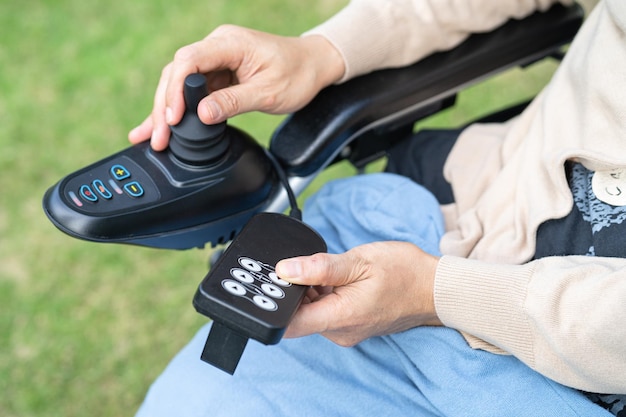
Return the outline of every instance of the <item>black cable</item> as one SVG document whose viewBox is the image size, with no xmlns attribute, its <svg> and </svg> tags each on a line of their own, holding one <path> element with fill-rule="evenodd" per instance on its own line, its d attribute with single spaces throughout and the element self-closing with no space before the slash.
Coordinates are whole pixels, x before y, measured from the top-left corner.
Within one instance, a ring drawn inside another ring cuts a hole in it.
<svg viewBox="0 0 626 417">
<path fill-rule="evenodd" d="M 289 216 L 301 221 L 302 219 L 302 214 L 300 209 L 299 209 L 296 197 L 290 185 L 285 171 L 281 165 L 275 157 L 268 149 L 265 149 L 265 152 L 268 158 L 271 162 L 278 176 L 279 180 L 282 184 L 287 194 L 289 201 L 290 207 Z"/>
</svg>

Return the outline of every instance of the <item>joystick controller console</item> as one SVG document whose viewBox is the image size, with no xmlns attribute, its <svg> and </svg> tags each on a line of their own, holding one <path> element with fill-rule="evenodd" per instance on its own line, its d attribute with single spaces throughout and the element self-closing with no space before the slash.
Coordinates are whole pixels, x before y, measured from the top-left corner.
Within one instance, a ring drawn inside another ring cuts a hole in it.
<svg viewBox="0 0 626 417">
<path fill-rule="evenodd" d="M 46 192 L 43 202 L 44 210 L 50 220 L 62 231 L 74 237 L 91 241 L 125 243 L 161 248 L 178 249 L 201 247 L 206 243 L 219 244 L 230 240 L 254 214 L 263 210 L 280 187 L 278 179 L 265 150 L 245 133 L 226 124 L 204 125 L 197 116 L 198 102 L 208 93 L 204 76 L 193 74 L 186 78 L 184 88 L 186 111 L 181 123 L 171 127 L 172 134 L 169 148 L 162 152 L 154 152 L 146 142 L 130 147 L 66 176 Z"/>
</svg>

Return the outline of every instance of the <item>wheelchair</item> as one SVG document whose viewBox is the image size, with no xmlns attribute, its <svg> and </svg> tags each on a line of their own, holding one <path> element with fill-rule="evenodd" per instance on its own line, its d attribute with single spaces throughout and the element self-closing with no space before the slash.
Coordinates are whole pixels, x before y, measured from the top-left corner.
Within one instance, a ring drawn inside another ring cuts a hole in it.
<svg viewBox="0 0 626 417">
<path fill-rule="evenodd" d="M 562 59 L 566 45 L 574 38 L 584 19 L 583 7 L 575 3 L 571 6 L 555 5 L 545 12 L 537 12 L 521 20 L 511 20 L 489 33 L 474 34 L 452 50 L 436 53 L 408 67 L 380 70 L 324 89 L 304 108 L 288 116 L 275 131 L 265 152 L 274 169 L 268 175 L 273 185 L 265 189 L 257 199 L 238 214 L 209 219 L 210 227 L 198 229 L 190 228 L 182 238 L 175 226 L 165 232 L 151 231 L 150 237 L 137 240 L 137 236 L 111 237 L 94 233 L 84 218 L 78 218 L 60 206 L 63 199 L 56 191 L 66 186 L 77 187 L 77 194 L 68 194 L 76 205 L 84 206 L 81 197 L 87 200 L 99 198 L 98 193 L 106 199 L 105 189 L 91 188 L 72 179 L 48 191 L 44 199 L 46 214 L 56 226 L 72 236 L 102 242 L 130 243 L 162 248 L 185 249 L 210 243 L 214 246 L 227 244 L 243 229 L 250 218 L 260 212 L 281 213 L 296 206 L 295 198 L 302 195 L 323 171 L 345 160 L 360 172 L 371 163 L 385 158 L 394 147 L 404 143 L 414 136 L 416 123 L 454 106 L 459 93 L 466 88 L 514 67 L 525 67 L 544 59 Z M 523 102 L 481 118 L 478 122 L 503 122 L 519 114 L 529 102 Z M 169 163 L 160 157 L 151 156 L 146 144 L 136 147 L 142 155 L 148 155 L 156 165 Z M 144 190 L 135 181 L 125 184 L 125 191 L 143 197 Z M 184 178 L 183 185 L 194 186 L 196 179 Z M 120 164 L 114 164 L 120 171 L 120 180 L 126 173 Z M 244 340 L 239 349 L 240 356 L 245 344 Z M 105 161 L 118 162 L 115 156 Z M 218 262 L 215 255 L 210 263 Z"/>
<path fill-rule="evenodd" d="M 452 50 L 436 53 L 407 67 L 377 71 L 324 89 L 304 108 L 288 116 L 274 133 L 266 150 L 240 130 L 224 126 L 198 127 L 210 130 L 208 142 L 204 136 L 200 147 L 193 137 L 197 126 L 174 126 L 169 151 L 161 153 L 153 152 L 147 143 L 139 144 L 69 175 L 47 191 L 44 197 L 44 211 L 58 228 L 74 237 L 99 242 L 127 243 L 169 249 L 185 249 L 204 246 L 206 242 L 216 246 L 231 242 L 254 216 L 262 212 L 283 213 L 290 207 L 297 212 L 297 199 L 325 169 L 345 160 L 361 172 L 370 163 L 382 159 L 413 136 L 415 124 L 455 104 L 458 92 L 480 81 L 514 67 L 524 67 L 546 58 L 562 59 L 564 47 L 573 39 L 584 19 L 583 9 L 577 4 L 566 6 L 558 4 L 543 12 L 537 12 L 521 20 L 511 20 L 492 32 L 473 35 Z M 482 118 L 482 122 L 505 121 L 521 112 L 528 103 L 523 102 Z M 192 85 L 185 97 L 188 109 L 197 108 L 197 101 L 205 96 L 200 85 Z M 245 288 L 236 281 L 230 281 L 230 291 L 245 292 Z M 272 340 L 266 344 L 277 343 L 287 324 L 283 323 Z M 243 338 L 236 343 L 240 356 L 247 340 Z M 263 268 L 248 260 L 254 273 L 260 273 Z M 234 338 L 228 331 L 222 331 L 220 337 Z M 197 293 L 193 304 L 200 312 Z M 268 281 L 273 291 L 283 291 Z M 214 255 L 211 262 L 219 266 Z M 251 273 L 241 270 L 246 278 Z"/>
</svg>

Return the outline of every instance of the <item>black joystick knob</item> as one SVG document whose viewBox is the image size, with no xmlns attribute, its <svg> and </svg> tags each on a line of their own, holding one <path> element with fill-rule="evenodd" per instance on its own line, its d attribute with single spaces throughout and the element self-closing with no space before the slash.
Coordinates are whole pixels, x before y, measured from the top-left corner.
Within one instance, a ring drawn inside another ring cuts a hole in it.
<svg viewBox="0 0 626 417">
<path fill-rule="evenodd" d="M 205 77 L 201 74 L 196 73 L 186 77 L 184 84 L 184 96 L 186 108 L 185 114 L 179 124 L 171 127 L 172 134 L 169 147 L 175 158 L 184 163 L 195 166 L 205 166 L 210 165 L 224 155 L 228 150 L 230 142 L 226 133 L 226 122 L 213 125 L 207 125 L 201 122 L 197 114 L 197 108 L 200 101 L 209 94 Z"/>
</svg>

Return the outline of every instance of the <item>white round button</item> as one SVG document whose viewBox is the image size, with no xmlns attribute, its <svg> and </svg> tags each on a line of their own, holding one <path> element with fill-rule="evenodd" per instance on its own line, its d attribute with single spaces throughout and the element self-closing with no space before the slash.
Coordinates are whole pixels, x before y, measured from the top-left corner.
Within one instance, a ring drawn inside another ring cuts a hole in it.
<svg viewBox="0 0 626 417">
<path fill-rule="evenodd" d="M 237 282 L 232 280 L 222 280 L 222 286 L 225 290 L 234 295 L 238 296 L 242 296 L 246 294 L 246 290 L 244 286 Z"/>
<path fill-rule="evenodd" d="M 232 276 L 238 280 L 246 283 L 250 284 L 254 282 L 254 278 L 249 272 L 242 269 L 236 268 L 232 268 L 230 272 L 231 276 Z"/>
<path fill-rule="evenodd" d="M 274 311 L 278 309 L 278 306 L 276 302 L 265 296 L 261 295 L 255 295 L 253 298 L 254 303 L 259 307 L 267 311 Z"/>
<path fill-rule="evenodd" d="M 291 283 L 280 278 L 279 278 L 275 272 L 272 272 L 268 275 L 272 282 L 283 287 L 287 287 L 291 286 Z"/>
<path fill-rule="evenodd" d="M 256 272 L 260 272 L 262 270 L 262 266 L 256 261 L 252 259 L 245 257 L 240 257 L 238 261 L 243 267 L 250 271 Z"/>
<path fill-rule="evenodd" d="M 284 291 L 277 286 L 272 284 L 266 283 L 265 283 L 261 285 L 261 289 L 262 289 L 264 293 L 273 298 L 277 298 L 280 299 L 284 298 L 285 294 Z"/>
</svg>

